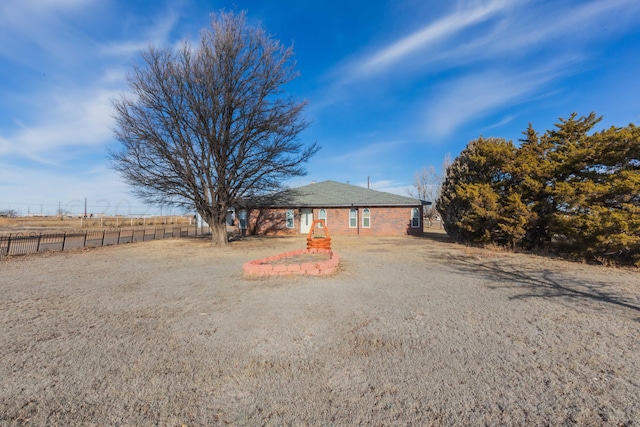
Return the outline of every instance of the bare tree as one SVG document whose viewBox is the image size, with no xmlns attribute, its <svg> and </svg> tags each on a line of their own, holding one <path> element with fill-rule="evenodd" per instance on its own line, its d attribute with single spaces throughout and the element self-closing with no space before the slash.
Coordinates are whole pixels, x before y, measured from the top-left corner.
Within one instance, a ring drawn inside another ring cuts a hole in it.
<svg viewBox="0 0 640 427">
<path fill-rule="evenodd" d="M 4 217 L 13 218 L 18 216 L 18 212 L 16 210 L 12 209 L 3 209 L 5 210 L 0 210 L 0 217 Z"/>
<path fill-rule="evenodd" d="M 223 245 L 227 243 L 226 216 L 228 209 L 255 195 L 263 195 L 280 190 L 285 179 L 306 174 L 302 164 L 308 161 L 320 148 L 314 143 L 304 148 L 297 135 L 309 125 L 301 114 L 307 102 L 294 100 L 282 87 L 297 76 L 291 47 L 286 48 L 261 28 L 247 25 L 244 11 L 238 14 L 222 12 L 211 17 L 211 27 L 203 30 L 197 47 L 186 41 L 176 50 L 149 48 L 142 52 L 143 65 L 134 67 L 128 79 L 131 94 L 114 101 L 116 126 L 114 131 L 117 139 L 123 144 L 123 151 L 110 153 L 112 167 L 132 186 L 132 192 L 146 202 L 159 205 L 172 205 L 196 210 L 212 228 L 212 244 Z"/>
<path fill-rule="evenodd" d="M 448 154 L 444 157 L 440 172 L 439 173 L 433 165 L 429 165 L 424 167 L 419 171 L 414 174 L 414 180 L 413 187 L 408 190 L 409 196 L 419 199 L 431 202 L 432 204 L 424 209 L 424 217 L 431 223 L 435 218 L 437 214 L 435 207 L 435 201 L 439 198 L 443 181 L 447 169 L 451 163 L 451 156 Z"/>
</svg>

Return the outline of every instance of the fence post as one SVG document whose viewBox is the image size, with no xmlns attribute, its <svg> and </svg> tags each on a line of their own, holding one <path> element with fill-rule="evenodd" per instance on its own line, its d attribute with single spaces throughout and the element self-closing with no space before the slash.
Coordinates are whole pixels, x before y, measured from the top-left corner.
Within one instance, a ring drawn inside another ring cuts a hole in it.
<svg viewBox="0 0 640 427">
<path fill-rule="evenodd" d="M 121 229 L 118 229 L 118 234 L 117 245 L 121 244 L 120 243 Z"/>
<path fill-rule="evenodd" d="M 87 238 L 88 230 L 86 230 L 85 233 L 83 245 L 83 248 L 86 247 Z"/>
<path fill-rule="evenodd" d="M 40 252 L 39 251 L 39 249 L 41 241 L 42 234 L 41 232 L 38 236 L 38 240 L 37 244 L 36 253 Z"/>
<path fill-rule="evenodd" d="M 66 234 L 68 233 L 64 232 L 63 234 L 63 238 L 62 247 L 61 251 L 64 251 L 65 247 L 66 239 Z"/>
<path fill-rule="evenodd" d="M 103 234 L 102 239 L 101 246 L 104 246 L 104 243 L 106 230 L 103 230 Z"/>
<path fill-rule="evenodd" d="M 12 234 L 10 232 L 8 239 L 7 247 L 7 251 L 6 255 L 9 256 L 10 252 L 11 242 L 11 238 Z"/>
</svg>

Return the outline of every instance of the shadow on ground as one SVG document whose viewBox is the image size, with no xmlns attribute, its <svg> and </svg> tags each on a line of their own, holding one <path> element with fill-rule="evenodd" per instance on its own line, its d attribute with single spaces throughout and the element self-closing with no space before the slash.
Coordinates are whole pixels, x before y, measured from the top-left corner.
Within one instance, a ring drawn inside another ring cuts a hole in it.
<svg viewBox="0 0 640 427">
<path fill-rule="evenodd" d="M 433 240 L 438 242 L 447 243 L 452 243 L 456 242 L 450 237 L 442 230 L 438 230 L 434 231 L 428 229 L 424 231 L 422 236 L 417 237 L 429 240 Z"/>
<path fill-rule="evenodd" d="M 627 314 L 640 315 L 640 298 L 622 295 L 614 284 L 608 282 L 593 280 L 582 280 L 578 282 L 574 278 L 549 268 L 539 269 L 528 267 L 523 268 L 519 263 L 512 264 L 499 260 L 480 260 L 462 255 L 449 255 L 445 261 L 453 268 L 467 274 L 488 280 L 492 283 L 488 288 L 496 289 L 503 288 L 516 290 L 518 294 L 509 298 L 511 299 L 543 298 L 548 299 L 559 299 L 593 309 L 602 309 L 604 305 L 612 306 L 627 310 L 633 310 Z M 640 321 L 640 317 L 635 317 L 635 321 Z"/>
</svg>

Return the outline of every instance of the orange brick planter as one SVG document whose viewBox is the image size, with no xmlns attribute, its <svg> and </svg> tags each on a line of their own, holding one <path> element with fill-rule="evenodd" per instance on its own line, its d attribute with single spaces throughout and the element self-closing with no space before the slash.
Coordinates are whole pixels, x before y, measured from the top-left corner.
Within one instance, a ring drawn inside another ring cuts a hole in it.
<svg viewBox="0 0 640 427">
<path fill-rule="evenodd" d="M 297 274 L 302 275 L 324 275 L 332 273 L 336 270 L 340 259 L 339 255 L 331 250 L 319 248 L 314 248 L 310 249 L 304 249 L 296 250 L 248 262 L 243 265 L 244 274 L 255 276 L 266 276 L 289 275 Z M 328 254 L 330 259 L 315 263 L 311 262 L 286 264 L 273 264 L 273 262 L 301 255 L 309 254 L 320 253 Z"/>
<path fill-rule="evenodd" d="M 329 250 L 331 249 L 331 238 L 307 238 L 307 248 L 310 249 L 319 248 Z"/>
<path fill-rule="evenodd" d="M 311 249 L 320 248 L 328 250 L 332 249 L 331 248 L 331 239 L 328 228 L 327 228 L 324 219 L 317 219 L 312 222 L 307 238 L 307 249 Z M 316 233 L 320 233 L 320 235 L 316 235 Z"/>
</svg>

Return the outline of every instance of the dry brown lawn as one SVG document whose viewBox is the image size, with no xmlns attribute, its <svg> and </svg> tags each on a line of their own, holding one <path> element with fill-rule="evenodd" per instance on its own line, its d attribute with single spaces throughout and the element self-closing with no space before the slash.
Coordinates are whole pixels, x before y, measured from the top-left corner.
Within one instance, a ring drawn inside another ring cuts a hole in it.
<svg viewBox="0 0 640 427">
<path fill-rule="evenodd" d="M 333 238 L 333 249 L 341 255 L 339 273 L 326 277 L 274 277 L 259 279 L 242 277 L 242 263 L 305 246 L 304 238 L 245 239 L 223 249 L 210 247 L 207 241 L 193 239 L 157 241 L 73 252 L 33 255 L 0 260 L 0 426 L 81 426 L 337 425 L 587 425 L 636 426 L 640 417 L 640 273 L 636 270 L 604 268 L 527 255 L 477 250 L 448 243 L 440 233 L 426 238 Z"/>
</svg>

